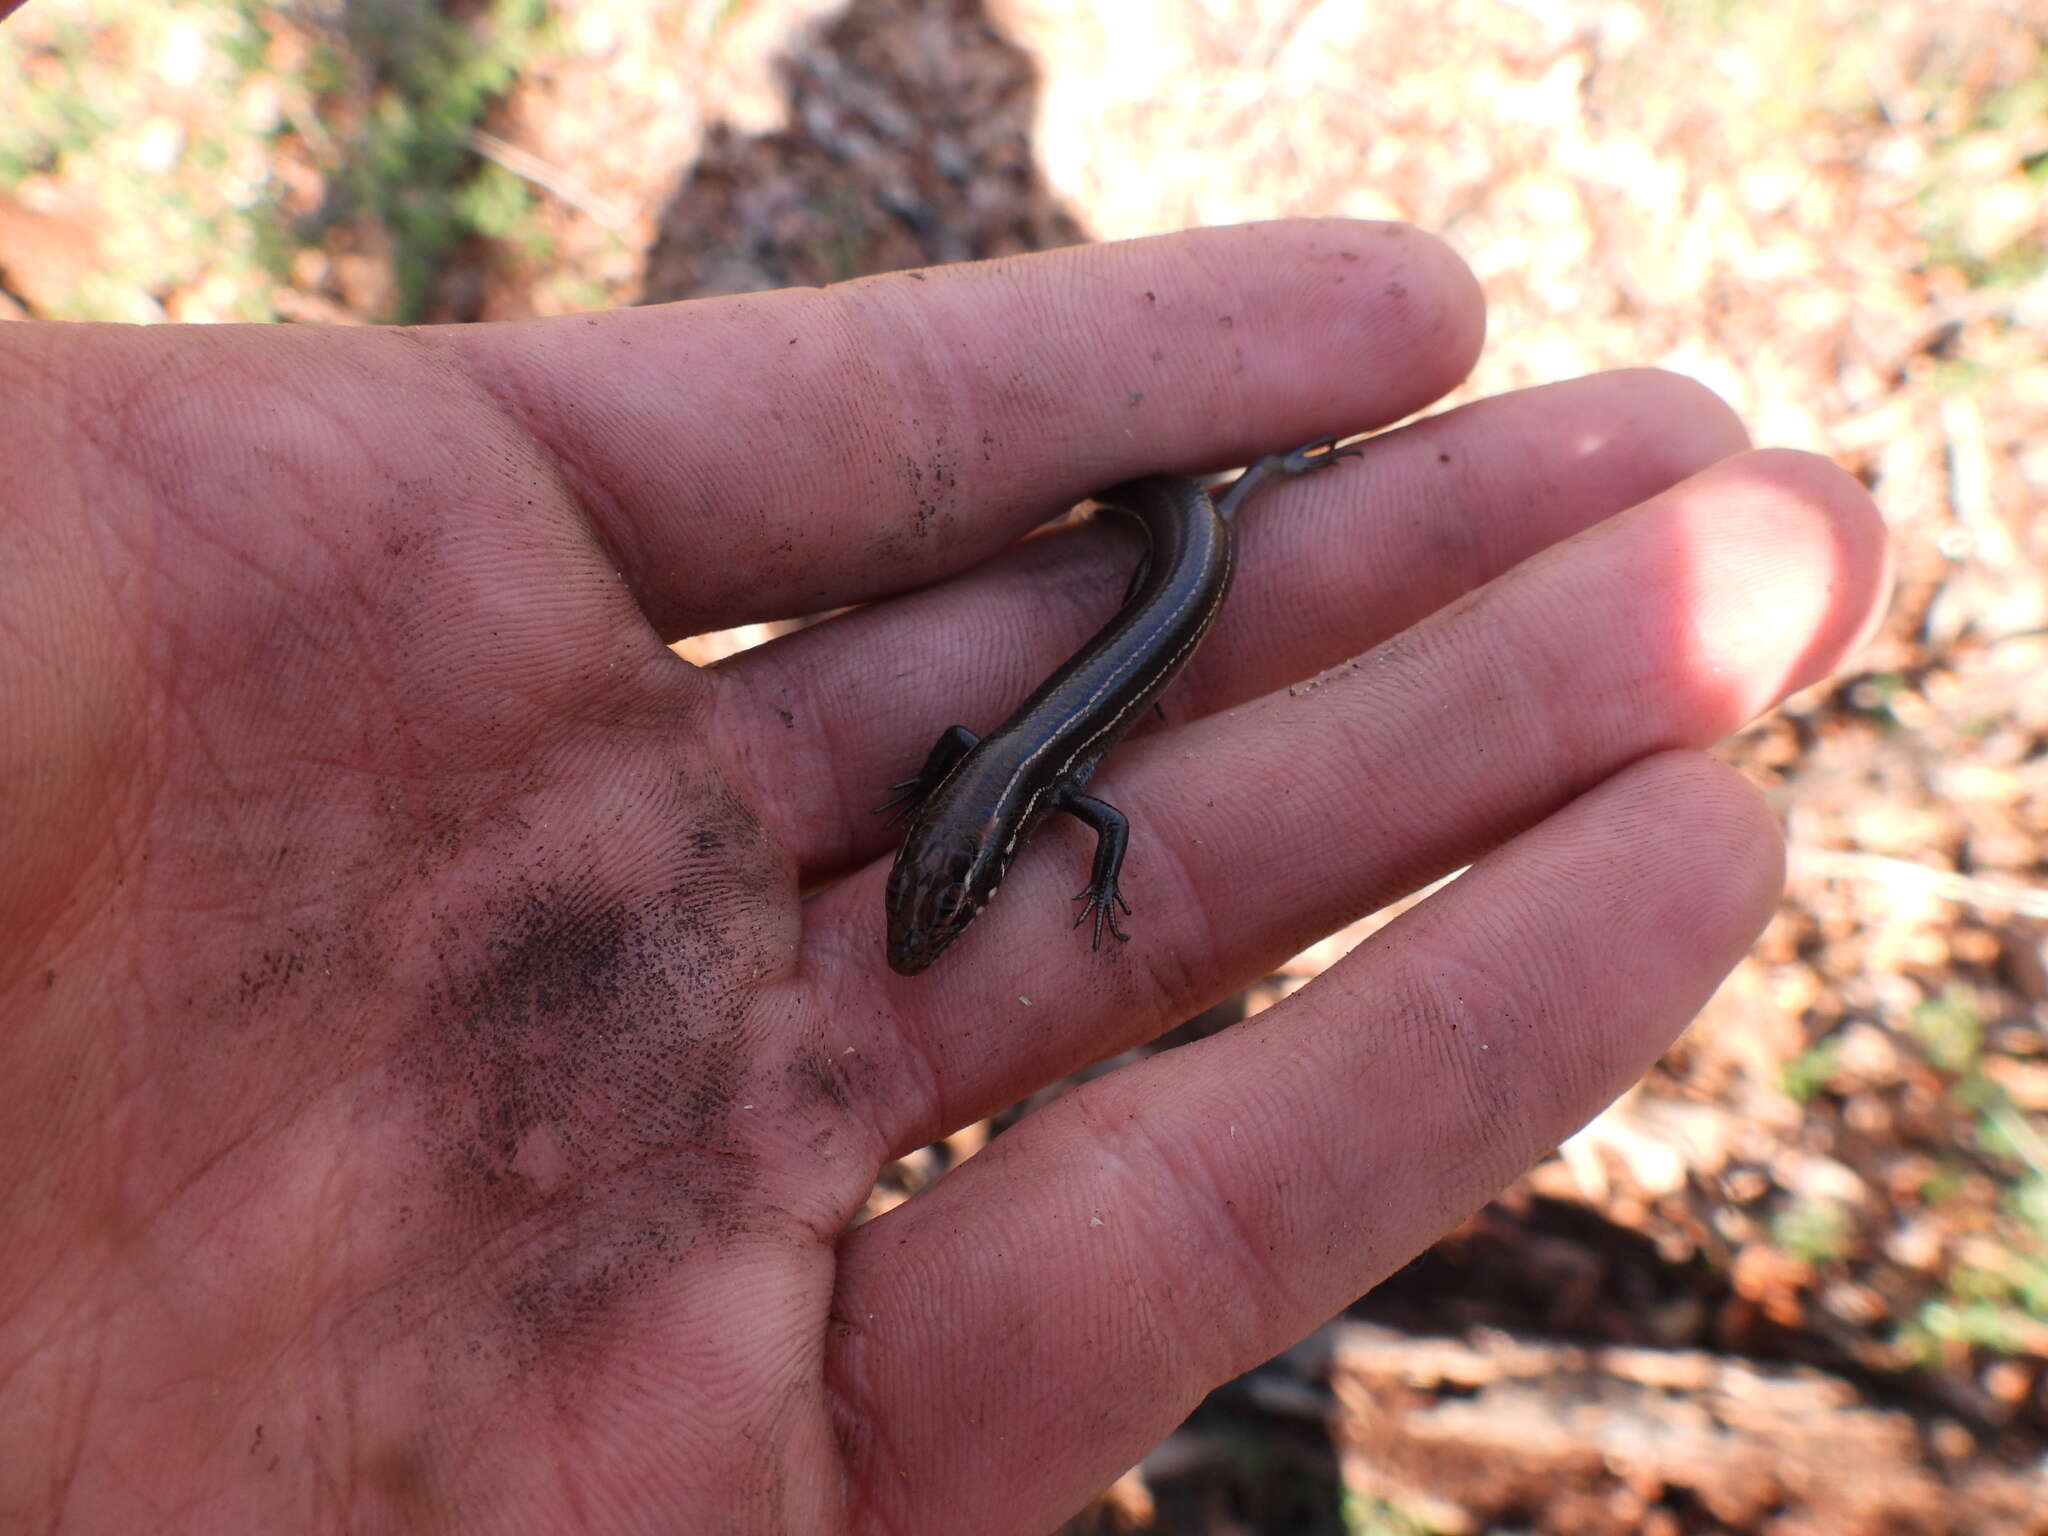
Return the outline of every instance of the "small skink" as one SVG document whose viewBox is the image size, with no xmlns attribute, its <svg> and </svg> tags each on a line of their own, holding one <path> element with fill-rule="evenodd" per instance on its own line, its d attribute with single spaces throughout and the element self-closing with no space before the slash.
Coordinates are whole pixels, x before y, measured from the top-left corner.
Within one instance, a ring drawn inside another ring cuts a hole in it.
<svg viewBox="0 0 2048 1536">
<path fill-rule="evenodd" d="M 1234 569 L 1234 516 L 1251 495 L 1276 479 L 1310 473 L 1360 451 L 1327 438 L 1255 461 L 1215 499 L 1194 480 L 1155 475 L 1118 485 L 1095 499 L 1140 523 L 1150 544 L 1116 616 L 985 739 L 956 724 L 941 734 L 918 773 L 890 787 L 897 796 L 879 808 L 910 819 L 887 884 L 888 962 L 901 975 L 926 970 L 984 909 L 1032 828 L 1054 810 L 1071 813 L 1098 834 L 1090 881 L 1074 899 L 1085 903 L 1074 926 L 1094 918 L 1093 947 L 1099 948 L 1105 920 L 1114 938 L 1126 940 L 1116 910 L 1130 911 L 1117 886 L 1130 828 L 1120 811 L 1083 791 L 1104 755 L 1132 728 L 1184 666 L 1220 612 Z"/>
</svg>

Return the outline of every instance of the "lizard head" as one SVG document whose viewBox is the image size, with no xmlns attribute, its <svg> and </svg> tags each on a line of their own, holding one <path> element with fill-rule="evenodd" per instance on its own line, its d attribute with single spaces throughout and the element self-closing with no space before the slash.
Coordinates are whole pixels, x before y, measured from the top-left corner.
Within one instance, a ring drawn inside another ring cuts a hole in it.
<svg viewBox="0 0 2048 1536">
<path fill-rule="evenodd" d="M 926 969 L 967 928 L 993 895 L 1008 867 L 1008 850 L 996 848 L 988 839 L 929 821 L 911 826 L 890 873 L 886 894 L 888 922 L 887 954 L 890 967 L 902 975 L 914 975 Z"/>
</svg>

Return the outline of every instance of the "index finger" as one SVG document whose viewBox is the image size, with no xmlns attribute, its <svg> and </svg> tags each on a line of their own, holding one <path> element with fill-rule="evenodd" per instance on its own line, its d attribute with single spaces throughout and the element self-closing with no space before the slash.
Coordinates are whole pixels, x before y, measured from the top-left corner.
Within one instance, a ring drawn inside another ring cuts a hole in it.
<svg viewBox="0 0 2048 1536">
<path fill-rule="evenodd" d="M 1428 404 L 1467 373 L 1483 335 L 1483 301 L 1469 271 L 1440 241 L 1403 225 L 1323 220 L 1240 226 L 875 277 L 820 290 L 789 290 L 538 322 L 417 333 L 485 387 L 552 455 L 653 623 L 667 636 L 860 602 L 921 585 L 980 560 L 1047 516 L 1102 487 L 1147 471 L 1222 467 L 1278 445 L 1385 424 Z"/>
</svg>

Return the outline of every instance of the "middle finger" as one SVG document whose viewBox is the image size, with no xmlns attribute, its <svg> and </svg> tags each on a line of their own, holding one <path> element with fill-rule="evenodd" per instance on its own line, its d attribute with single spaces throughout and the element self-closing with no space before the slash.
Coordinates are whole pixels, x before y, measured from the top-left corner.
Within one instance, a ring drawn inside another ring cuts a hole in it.
<svg viewBox="0 0 2048 1536">
<path fill-rule="evenodd" d="M 806 911 L 807 971 L 833 986 L 880 988 L 893 1006 L 875 1039 L 861 1040 L 858 1009 L 832 1008 L 864 1060 L 890 1060 L 888 1035 L 910 1043 L 894 1057 L 912 1073 L 879 1094 L 909 1145 L 1198 1010 L 1308 941 L 1484 852 L 1629 764 L 1663 749 L 1705 746 L 1835 666 L 1873 619 L 1885 581 L 1883 527 L 1862 487 L 1824 460 L 1778 451 L 1731 459 L 1530 561 L 1355 660 L 1242 707 L 1132 744 L 1090 788 L 1132 816 L 1126 891 L 1134 908 L 1133 941 L 1096 954 L 1067 931 L 1066 897 L 1086 863 L 1081 839 L 1053 822 L 1011 870 L 999 901 L 927 975 L 898 979 L 882 970 L 881 864 L 813 899 Z"/>
</svg>

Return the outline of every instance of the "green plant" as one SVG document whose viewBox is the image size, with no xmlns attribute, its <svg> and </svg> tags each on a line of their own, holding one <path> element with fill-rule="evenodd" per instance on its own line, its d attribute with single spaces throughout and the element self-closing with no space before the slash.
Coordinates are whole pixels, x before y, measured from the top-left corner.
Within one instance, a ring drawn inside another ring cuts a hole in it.
<svg viewBox="0 0 2048 1536">
<path fill-rule="evenodd" d="M 1842 689 L 1842 695 L 1848 707 L 1857 714 L 1888 730 L 1903 729 L 1903 724 L 1893 709 L 1893 701 L 1906 691 L 1906 679 L 1897 672 L 1870 673 L 1854 680 Z"/>
<path fill-rule="evenodd" d="M 531 206 L 522 184 L 499 168 L 478 161 L 470 140 L 493 105 L 509 89 L 526 61 L 548 40 L 547 15 L 541 0 L 497 0 L 474 22 L 432 6 L 400 0 L 370 0 L 347 11 L 343 31 L 348 57 L 329 57 L 324 68 L 362 82 L 363 114 L 338 171 L 355 207 L 380 222 L 389 236 L 396 295 L 391 320 L 417 319 L 444 261 L 461 243 L 473 236 L 503 239 L 516 236 Z"/>
<path fill-rule="evenodd" d="M 1838 1262 L 1846 1256 L 1853 1227 L 1847 1212 L 1832 1202 L 1813 1200 L 1798 1200 L 1773 1216 L 1770 1224 L 1773 1240 L 1781 1249 L 1804 1262 L 1818 1266 Z"/>
<path fill-rule="evenodd" d="M 1967 987 L 1953 982 L 1944 987 L 1940 995 L 1913 1006 L 1908 1017 L 1911 1034 L 1932 1065 L 1944 1072 L 1960 1075 L 1970 1072 L 1977 1064 L 1983 1041 L 1983 1020 L 1975 994 Z"/>
<path fill-rule="evenodd" d="M 1930 1368 L 1942 1364 L 1947 1351 L 1960 1347 L 2016 1356 L 2048 1353 L 2048 1171 L 2037 1165 L 2041 1136 L 2000 1093 L 1980 1122 L 1980 1137 L 1988 1154 L 2000 1157 L 2017 1155 L 2029 1170 L 2003 1192 L 2000 1208 L 2008 1220 L 2000 1224 L 1995 1241 L 1979 1241 L 1971 1262 L 1959 1264 L 1946 1276 L 1941 1294 L 1922 1305 L 1913 1319 L 1899 1330 L 1899 1340 L 1915 1358 Z"/>
<path fill-rule="evenodd" d="M 1839 1044 L 1830 1038 L 1819 1042 L 1785 1064 L 1780 1073 L 1780 1088 L 1787 1096 L 1800 1103 L 1809 1102 L 1823 1091 L 1840 1069 L 1841 1054 Z"/>
<path fill-rule="evenodd" d="M 1341 1516 L 1347 1536 L 1435 1536 L 1445 1528 L 1418 1512 L 1388 1499 L 1363 1495 L 1346 1490 L 1341 1501 Z"/>
</svg>

